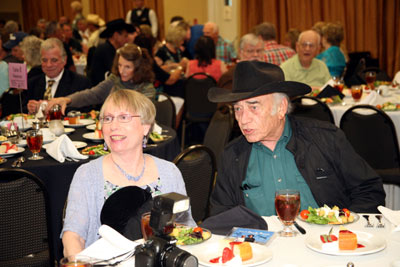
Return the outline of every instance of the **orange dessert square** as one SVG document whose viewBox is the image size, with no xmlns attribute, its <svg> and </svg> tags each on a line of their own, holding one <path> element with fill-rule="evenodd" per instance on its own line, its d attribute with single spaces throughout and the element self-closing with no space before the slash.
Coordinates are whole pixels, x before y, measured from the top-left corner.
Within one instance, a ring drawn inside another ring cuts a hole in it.
<svg viewBox="0 0 400 267">
<path fill-rule="evenodd" d="M 234 255 L 237 256 L 239 255 L 242 261 L 246 261 L 251 259 L 253 257 L 251 244 L 247 242 L 243 242 L 234 246 Z"/>
<path fill-rule="evenodd" d="M 357 235 L 354 233 L 348 230 L 340 230 L 339 233 L 339 249 L 342 250 L 355 250 L 357 247 Z"/>
</svg>

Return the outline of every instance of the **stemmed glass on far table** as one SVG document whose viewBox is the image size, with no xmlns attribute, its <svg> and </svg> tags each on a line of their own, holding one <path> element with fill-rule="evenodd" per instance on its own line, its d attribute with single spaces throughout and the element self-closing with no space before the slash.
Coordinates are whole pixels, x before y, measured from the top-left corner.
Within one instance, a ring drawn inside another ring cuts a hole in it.
<svg viewBox="0 0 400 267">
<path fill-rule="evenodd" d="M 275 206 L 277 214 L 280 220 L 284 226 L 283 230 L 279 231 L 278 234 L 283 237 L 291 237 L 297 234 L 291 227 L 293 224 L 297 215 L 298 215 L 300 208 L 300 195 L 299 191 L 290 189 L 280 190 L 276 191 L 275 196 Z"/>
<path fill-rule="evenodd" d="M 27 144 L 30 150 L 33 154 L 32 156 L 27 159 L 31 160 L 39 160 L 43 159 L 43 157 L 39 155 L 43 142 L 43 138 L 42 131 L 40 130 L 29 130 L 26 134 L 26 138 Z"/>
</svg>

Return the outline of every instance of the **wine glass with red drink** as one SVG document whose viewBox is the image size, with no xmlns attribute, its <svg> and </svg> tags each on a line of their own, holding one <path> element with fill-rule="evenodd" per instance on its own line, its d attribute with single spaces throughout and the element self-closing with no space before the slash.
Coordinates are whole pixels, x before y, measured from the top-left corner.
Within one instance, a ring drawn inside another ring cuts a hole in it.
<svg viewBox="0 0 400 267">
<path fill-rule="evenodd" d="M 32 156 L 27 159 L 31 160 L 38 160 L 43 159 L 43 157 L 39 155 L 43 142 L 43 138 L 42 131 L 40 130 L 31 130 L 27 132 L 26 135 L 27 144 L 30 150 L 33 154 Z"/>
<path fill-rule="evenodd" d="M 374 84 L 376 80 L 376 72 L 374 71 L 370 71 L 366 72 L 365 78 L 368 86 L 372 91 L 375 87 L 374 86 Z"/>
<path fill-rule="evenodd" d="M 299 212 L 300 208 L 300 195 L 299 191 L 290 189 L 280 190 L 276 191 L 275 196 L 275 206 L 277 214 L 281 222 L 283 223 L 284 227 L 282 231 L 278 232 L 279 235 L 285 237 L 290 237 L 294 236 L 298 233 L 294 231 L 290 228 Z"/>
</svg>

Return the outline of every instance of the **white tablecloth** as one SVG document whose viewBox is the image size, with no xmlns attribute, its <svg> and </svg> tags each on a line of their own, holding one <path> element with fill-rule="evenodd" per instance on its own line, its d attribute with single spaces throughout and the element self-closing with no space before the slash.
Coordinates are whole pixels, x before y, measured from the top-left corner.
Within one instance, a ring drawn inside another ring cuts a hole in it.
<svg viewBox="0 0 400 267">
<path fill-rule="evenodd" d="M 355 103 L 352 98 L 350 92 L 345 90 L 344 92 L 346 96 L 343 101 L 346 105 L 339 105 L 329 106 L 333 114 L 336 126 L 340 128 L 340 120 L 346 110 L 355 105 Z M 395 185 L 384 185 L 385 190 L 386 194 L 386 207 L 396 210 L 400 210 L 400 187 Z M 387 111 L 386 113 L 392 120 L 395 126 L 397 135 L 397 138 L 400 142 L 400 111 Z M 400 90 L 395 91 L 391 91 L 389 96 L 383 98 L 385 102 L 400 103 Z"/>
<path fill-rule="evenodd" d="M 276 237 L 271 243 L 267 244 L 267 249 L 271 250 L 273 254 L 272 259 L 266 263 L 258 266 L 275 267 L 313 267 L 340 266 L 345 267 L 348 262 L 353 262 L 356 267 L 373 267 L 380 266 L 385 267 L 396 261 L 400 262 L 400 232 L 391 233 L 393 226 L 385 219 L 382 220 L 386 224 L 386 228 L 365 228 L 366 220 L 360 216 L 360 218 L 357 222 L 347 225 L 347 228 L 352 231 L 356 231 L 365 232 L 385 238 L 388 246 L 382 251 L 372 254 L 360 256 L 334 256 L 318 253 L 306 247 L 306 238 L 311 234 L 327 234 L 331 226 L 323 225 L 313 225 L 303 222 L 297 222 L 306 229 L 307 233 L 306 235 L 299 234 L 295 237 L 290 238 L 280 237 Z M 213 235 L 211 239 L 201 244 L 181 247 L 189 252 L 205 248 L 213 242 L 217 242 L 224 236 Z M 99 240 L 85 251 L 113 251 L 111 245 L 103 240 Z M 282 225 L 275 215 L 270 217 L 264 217 L 268 224 L 270 231 L 278 231 L 282 229 Z M 134 259 L 131 259 L 120 266 L 134 266 Z M 372 215 L 370 219 L 376 226 L 377 220 Z"/>
</svg>

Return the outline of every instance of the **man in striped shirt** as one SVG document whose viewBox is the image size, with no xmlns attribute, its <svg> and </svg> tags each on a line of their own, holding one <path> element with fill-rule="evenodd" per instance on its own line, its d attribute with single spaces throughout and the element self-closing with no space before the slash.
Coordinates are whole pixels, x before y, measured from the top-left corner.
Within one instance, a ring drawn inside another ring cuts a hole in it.
<svg viewBox="0 0 400 267">
<path fill-rule="evenodd" d="M 291 57 L 297 53 L 294 50 L 286 46 L 281 45 L 276 42 L 276 29 L 274 24 L 268 22 L 264 22 L 256 26 L 255 30 L 255 34 L 263 39 L 264 43 L 264 60 L 265 62 L 274 64 L 279 66 L 283 62 Z"/>
</svg>

